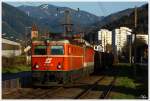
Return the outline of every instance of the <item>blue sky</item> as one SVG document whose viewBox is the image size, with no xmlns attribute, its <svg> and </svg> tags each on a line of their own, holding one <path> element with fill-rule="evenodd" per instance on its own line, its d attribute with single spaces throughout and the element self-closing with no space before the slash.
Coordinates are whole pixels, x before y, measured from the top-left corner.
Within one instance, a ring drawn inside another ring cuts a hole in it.
<svg viewBox="0 0 150 101">
<path fill-rule="evenodd" d="M 14 6 L 26 5 L 37 6 L 43 4 L 50 4 L 63 7 L 69 7 L 75 9 L 80 8 L 80 10 L 83 10 L 89 12 L 98 16 L 106 16 L 112 13 L 114 13 L 128 8 L 132 8 L 136 6 L 138 7 L 144 4 L 146 4 L 146 2 L 5 2 Z"/>
</svg>

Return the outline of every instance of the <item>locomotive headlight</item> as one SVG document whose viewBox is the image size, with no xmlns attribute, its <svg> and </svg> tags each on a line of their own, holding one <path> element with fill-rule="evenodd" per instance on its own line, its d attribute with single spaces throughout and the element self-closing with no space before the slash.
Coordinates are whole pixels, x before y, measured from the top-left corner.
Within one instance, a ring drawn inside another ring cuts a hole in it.
<svg viewBox="0 0 150 101">
<path fill-rule="evenodd" d="M 58 70 L 59 69 L 63 68 L 62 67 L 60 63 L 57 65 Z"/>
<path fill-rule="evenodd" d="M 39 67 L 38 63 L 37 65 L 36 63 L 35 68 L 37 68 L 38 70 Z"/>
</svg>

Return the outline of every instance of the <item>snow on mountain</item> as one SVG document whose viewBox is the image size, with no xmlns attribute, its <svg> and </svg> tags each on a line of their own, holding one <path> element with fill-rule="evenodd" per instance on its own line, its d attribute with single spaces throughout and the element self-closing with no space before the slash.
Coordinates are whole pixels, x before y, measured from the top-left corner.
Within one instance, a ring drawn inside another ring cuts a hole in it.
<svg viewBox="0 0 150 101">
<path fill-rule="evenodd" d="M 40 5 L 40 8 L 43 9 L 48 9 L 49 4 L 48 6 L 48 4 L 47 4 Z"/>
</svg>

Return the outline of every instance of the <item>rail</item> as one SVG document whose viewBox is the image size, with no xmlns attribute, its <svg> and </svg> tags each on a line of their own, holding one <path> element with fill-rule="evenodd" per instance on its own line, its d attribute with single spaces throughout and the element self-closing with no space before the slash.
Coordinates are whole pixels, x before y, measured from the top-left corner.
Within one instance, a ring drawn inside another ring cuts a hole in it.
<svg viewBox="0 0 150 101">
<path fill-rule="evenodd" d="M 88 94 L 88 92 L 89 92 L 94 88 L 96 87 L 99 82 L 105 78 L 105 76 L 102 77 L 95 82 L 95 83 L 89 86 L 92 86 L 86 89 L 82 92 L 76 96 L 75 95 L 74 99 L 78 99 L 82 96 L 84 96 Z"/>
<path fill-rule="evenodd" d="M 109 85 L 106 89 L 105 92 L 104 90 L 100 97 L 100 99 L 104 99 L 108 98 L 109 95 L 116 81 L 117 77 L 116 78 L 115 76 Z"/>
</svg>

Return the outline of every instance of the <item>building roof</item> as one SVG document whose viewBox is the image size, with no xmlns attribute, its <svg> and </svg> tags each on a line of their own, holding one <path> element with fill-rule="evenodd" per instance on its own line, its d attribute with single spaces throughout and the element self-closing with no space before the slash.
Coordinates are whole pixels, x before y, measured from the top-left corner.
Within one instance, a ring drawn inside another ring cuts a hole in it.
<svg viewBox="0 0 150 101">
<path fill-rule="evenodd" d="M 2 43 L 4 43 L 12 45 L 16 45 L 20 46 L 21 44 L 17 42 L 6 39 L 2 38 Z"/>
</svg>

